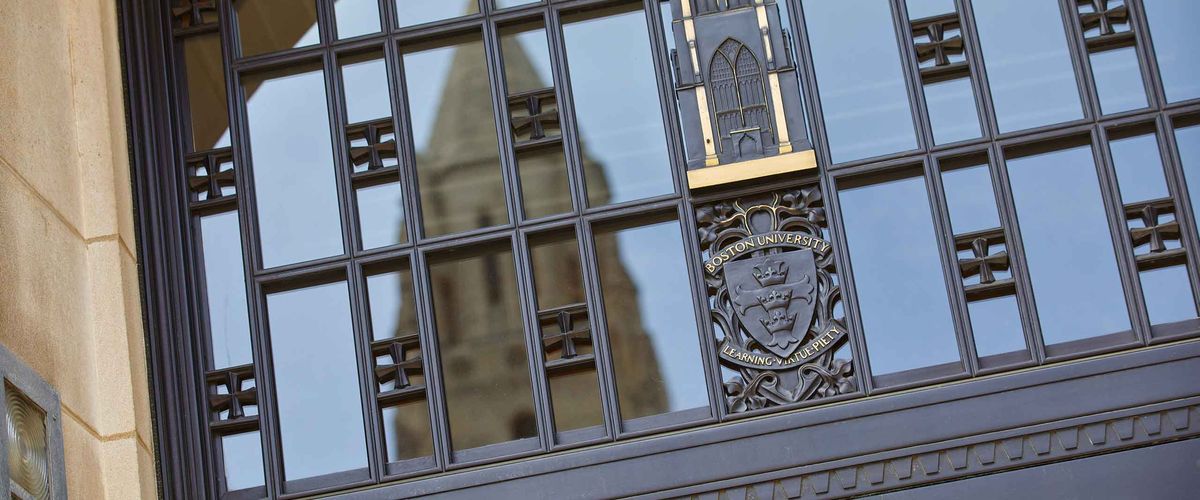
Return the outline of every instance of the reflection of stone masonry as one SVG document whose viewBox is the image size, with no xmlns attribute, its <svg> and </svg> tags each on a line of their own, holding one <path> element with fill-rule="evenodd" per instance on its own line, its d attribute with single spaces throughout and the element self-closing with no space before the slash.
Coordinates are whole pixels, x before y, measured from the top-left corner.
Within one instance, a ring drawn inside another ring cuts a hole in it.
<svg viewBox="0 0 1200 500">
<path fill-rule="evenodd" d="M 517 282 L 510 257 L 489 256 L 457 262 L 459 280 L 433 283 L 435 302 L 471 305 L 452 316 L 440 318 L 437 327 L 444 382 L 450 392 L 480 391 L 476 407 L 457 407 L 450 409 L 451 429 L 463 442 L 498 443 L 531 433 L 535 420 L 527 399 L 488 397 L 486 393 L 511 394 L 530 391 L 523 331 L 516 330 L 500 334 L 468 325 L 523 325 L 517 290 L 496 290 L 496 284 Z M 477 116 L 474 110 L 491 109 L 491 94 L 484 60 L 468 52 L 481 49 L 477 46 L 455 50 L 432 136 L 456 140 L 438 140 L 420 156 L 426 191 L 423 219 L 431 233 L 441 234 L 465 225 L 482 226 L 503 223 L 494 214 L 505 214 L 504 199 L 490 199 L 477 193 L 503 193 L 492 120 Z M 655 414 L 667 410 L 667 392 L 657 365 L 653 345 L 642 326 L 634 282 L 623 272 L 603 276 L 607 290 L 618 291 L 605 302 L 611 336 L 622 338 L 611 353 L 614 364 L 625 367 L 624 380 L 637 380 L 636 389 L 619 394 L 621 407 L 636 414 Z M 523 191 L 526 197 L 547 193 L 562 195 L 528 200 L 553 213 L 571 211 L 570 196 L 556 191 L 568 187 L 566 167 L 561 157 L 540 154 L 521 160 Z M 533 269 L 554 271 L 535 277 L 537 284 L 561 286 L 553 294 L 582 302 L 584 296 L 577 245 L 571 244 L 536 255 Z M 598 394 L 594 368 L 588 367 L 589 376 L 551 377 L 555 400 L 571 402 L 554 407 L 557 418 L 578 423 L 601 413 L 600 401 L 571 398 L 567 394 Z M 567 330 L 588 332 L 586 342 L 576 334 L 571 342 L 549 342 L 545 361 L 559 359 L 567 345 L 577 348 L 577 355 L 590 352 L 590 318 L 575 309 L 562 325 Z M 505 45 L 504 62 L 509 81 L 526 88 L 544 88 L 525 54 Z M 614 237 L 596 237 L 596 255 L 604 269 L 621 269 Z M 585 157 L 584 168 L 591 183 L 604 183 L 603 169 Z M 389 423 L 397 436 L 414 435 L 411 423 L 398 419 Z M 559 333 L 558 311 L 547 311 L 548 327 L 547 338 Z M 488 338 L 463 337 L 475 332 Z M 505 344 L 495 344 L 495 337 L 506 338 Z M 488 283 L 472 281 L 486 275 Z"/>
<path fill-rule="evenodd" d="M 726 379 L 724 386 L 729 412 L 739 412 L 789 404 L 852 392 L 857 388 L 851 360 L 838 358 L 850 356 L 847 332 L 840 308 L 841 297 L 831 245 L 822 238 L 825 219 L 822 194 L 816 185 L 788 192 L 749 197 L 729 202 L 720 202 L 698 208 L 697 216 L 701 247 L 707 258 L 704 267 L 720 360 Z"/>
</svg>

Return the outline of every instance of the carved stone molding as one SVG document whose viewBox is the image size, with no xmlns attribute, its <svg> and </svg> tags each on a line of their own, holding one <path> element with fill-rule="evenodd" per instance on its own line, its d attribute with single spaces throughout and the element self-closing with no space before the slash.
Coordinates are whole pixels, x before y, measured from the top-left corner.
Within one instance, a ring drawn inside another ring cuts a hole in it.
<svg viewBox="0 0 1200 500">
<path fill-rule="evenodd" d="M 839 498 L 923 485 L 953 479 L 1110 452 L 1200 435 L 1200 397 L 1181 400 L 998 432 L 940 443 L 910 448 L 760 475 L 778 477 L 762 479 L 742 485 L 714 489 L 690 498 L 753 499 Z"/>
</svg>

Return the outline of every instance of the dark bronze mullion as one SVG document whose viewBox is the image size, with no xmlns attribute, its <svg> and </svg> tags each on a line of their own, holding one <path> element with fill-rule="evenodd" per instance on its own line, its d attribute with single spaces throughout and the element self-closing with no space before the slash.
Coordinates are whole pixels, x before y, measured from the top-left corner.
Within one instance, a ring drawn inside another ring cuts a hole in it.
<svg viewBox="0 0 1200 500">
<path fill-rule="evenodd" d="M 1014 283 L 1014 294 L 1026 341 L 1026 346 L 1033 364 L 1040 364 L 1044 362 L 1044 345 L 1033 296 L 1033 288 L 1026 261 L 1015 208 L 1002 149 L 993 145 L 987 149 L 988 165 L 999 217 L 1004 233 L 1006 251 L 1009 256 L 1010 270 Z"/>
<path fill-rule="evenodd" d="M 1200 274 L 1200 230 L 1194 209 L 1200 201 L 1191 199 L 1188 191 L 1172 118 L 1159 114 L 1155 121 L 1156 131 L 1169 192 L 1175 201 L 1175 217 L 1181 226 L 1181 235 L 1187 255 L 1187 267 L 1195 305 L 1200 311 Z M 1194 183 L 1200 182 L 1199 178 L 1190 180 Z"/>
<path fill-rule="evenodd" d="M 1103 126 L 1096 126 L 1091 135 L 1093 143 L 1093 155 L 1096 165 L 1103 201 L 1109 220 L 1110 234 L 1113 239 L 1123 287 L 1132 326 L 1134 334 L 1142 345 L 1147 345 L 1151 337 L 1149 320 L 1141 287 L 1140 272 L 1138 268 L 1124 207 L 1109 146 L 1109 133 Z"/>
<path fill-rule="evenodd" d="M 841 220 L 837 176 L 830 171 L 832 161 L 823 116 L 817 79 L 811 56 L 811 48 L 807 34 L 802 6 L 798 0 L 790 0 L 792 28 L 795 35 L 798 63 L 808 122 L 812 128 L 813 143 L 820 172 L 820 186 L 826 202 L 827 222 L 834 249 L 839 282 L 843 290 L 842 298 L 853 356 L 854 369 L 861 393 L 868 395 L 872 393 L 874 385 L 870 375 L 870 369 L 852 275 L 845 232 Z"/>
<path fill-rule="evenodd" d="M 606 318 L 597 265 L 595 243 L 591 225 L 585 221 L 577 222 L 575 231 L 580 250 L 580 262 L 594 346 L 596 372 L 600 388 L 606 433 L 610 439 L 615 439 L 621 431 L 622 425 L 618 401 L 615 376 L 608 339 Z M 546 28 L 555 80 L 563 148 L 567 163 L 572 198 L 576 213 L 583 213 L 588 207 L 586 181 L 582 161 L 582 155 L 575 115 L 568 63 L 563 32 L 561 8 L 548 7 L 546 18 Z"/>
<path fill-rule="evenodd" d="M 393 121 L 397 146 L 398 170 L 401 184 L 405 190 L 403 194 L 406 223 L 409 231 L 407 244 L 415 244 L 423 239 L 424 233 L 422 209 L 420 201 L 419 184 L 416 161 L 416 148 L 412 138 L 411 118 L 409 112 L 405 67 L 403 63 L 403 49 L 394 41 L 389 40 L 385 49 L 385 56 L 388 57 L 389 93 L 392 98 Z"/>
<path fill-rule="evenodd" d="M 973 376 L 977 373 L 978 365 L 962 280 L 958 268 L 958 261 L 954 235 L 949 222 L 948 211 L 942 186 L 939 167 L 929 152 L 934 145 L 934 137 L 924 93 L 924 84 L 914 46 L 913 30 L 904 0 L 892 0 L 893 22 L 898 38 L 902 66 L 908 88 L 913 120 L 918 133 L 918 147 L 925 152 L 922 156 L 923 173 L 933 219 L 932 223 L 938 241 L 944 280 L 955 326 L 955 331 L 960 357 L 960 363 L 969 375 Z"/>
<path fill-rule="evenodd" d="M 527 365 L 532 386 L 532 396 L 541 446 L 541 451 L 549 452 L 556 443 L 556 438 L 548 376 L 544 368 L 545 364 L 538 310 L 536 287 L 533 274 L 529 234 L 514 234 L 511 244 L 516 267 L 518 289 L 524 326 Z"/>
<path fill-rule="evenodd" d="M 973 82 L 979 114 L 983 120 L 981 124 L 984 137 L 990 139 L 994 139 L 1000 134 L 996 115 L 987 78 L 982 45 L 978 36 L 973 10 L 970 0 L 954 0 L 956 5 L 960 21 L 961 36 L 963 37 L 966 57 Z"/>
<path fill-rule="evenodd" d="M 442 369 L 432 300 L 433 292 L 428 270 L 427 253 L 423 249 L 418 249 L 411 254 L 410 269 L 412 275 L 416 309 L 418 316 L 421 351 L 424 358 L 424 375 L 426 379 L 426 400 L 433 440 L 434 455 L 440 471 L 445 471 L 451 462 L 450 435 L 442 377 Z"/>
<path fill-rule="evenodd" d="M 282 494 L 282 457 L 279 446 L 278 426 L 274 396 L 274 382 L 266 323 L 265 299 L 254 278 L 260 262 L 260 250 L 247 117 L 244 92 L 240 84 L 241 78 L 233 65 L 239 44 L 234 22 L 234 11 L 230 0 L 222 0 L 219 5 L 219 21 L 221 25 L 223 62 L 230 123 L 231 150 L 235 164 L 235 175 L 248 313 L 258 401 L 260 443 L 262 448 L 264 486 L 269 496 Z"/>
<path fill-rule="evenodd" d="M 179 168 L 174 169 L 181 182 L 172 182 L 173 192 L 183 200 L 181 222 L 184 262 L 188 264 L 186 272 L 190 275 L 194 290 L 189 301 L 195 312 L 190 319 L 191 344 L 186 351 L 192 356 L 194 369 L 187 374 L 198 389 L 196 401 L 200 425 L 197 431 L 203 436 L 199 443 L 206 463 L 214 473 L 203 478 L 214 493 L 220 493 L 224 468 L 222 439 L 211 429 L 212 415 L 209 400 L 211 389 L 204 374 L 212 368 L 211 331 L 203 261 L 203 235 L 200 229 L 200 219 L 204 214 L 191 209 L 193 203 L 189 182 L 191 168 L 187 160 L 188 153 L 195 149 L 192 139 L 190 113 L 191 109 L 189 91 L 186 78 L 186 63 L 183 56 L 183 45 L 186 39 L 219 30 L 221 22 L 197 34 L 189 36 L 169 36 L 169 59 L 177 63 L 170 70 L 172 88 L 176 91 L 176 101 L 183 112 L 171 114 L 175 129 L 179 132 L 173 144 L 172 157 Z"/>
<path fill-rule="evenodd" d="M 583 212 L 589 208 L 584 167 L 578 129 L 575 117 L 574 101 L 563 31 L 562 12 L 561 8 L 548 8 L 546 19 L 546 29 L 550 50 L 550 54 L 555 80 L 557 106 L 560 118 L 560 132 L 567 164 L 573 202 L 576 212 Z"/>
<path fill-rule="evenodd" d="M 693 307 L 697 322 L 697 332 L 703 370 L 707 379 L 708 398 L 711 418 L 720 420 L 726 411 L 721 388 L 722 379 L 707 301 L 707 293 L 703 271 L 699 264 L 701 253 L 696 226 L 694 205 L 690 202 L 690 193 L 686 180 L 686 160 L 675 100 L 675 94 L 671 63 L 668 58 L 666 39 L 670 34 L 664 32 L 661 16 L 661 0 L 644 0 L 643 8 L 651 41 L 652 56 L 655 64 L 656 81 L 660 97 L 660 109 L 667 142 L 673 184 L 675 191 L 681 195 L 683 203 L 679 205 L 677 219 L 682 232 L 682 239 L 691 290 Z"/>
<path fill-rule="evenodd" d="M 1148 19 L 1143 15 L 1144 11 L 1142 0 L 1124 0 L 1129 12 L 1131 29 L 1135 32 L 1138 58 L 1143 76 L 1143 81 L 1148 91 L 1148 99 L 1153 110 L 1160 111 L 1168 105 L 1163 84 L 1160 75 L 1157 58 L 1153 48 L 1153 34 L 1149 28 Z"/>
<path fill-rule="evenodd" d="M 369 299 L 365 285 L 366 277 L 361 264 L 350 263 L 347 272 L 347 277 L 356 353 L 359 364 L 360 396 L 363 402 L 363 414 L 367 440 L 368 466 L 373 480 L 377 481 L 386 474 L 386 448 L 382 431 L 377 424 L 380 410 L 376 396 L 377 388 L 374 373 L 375 359 L 372 351 L 373 329 L 369 313 Z"/>
<path fill-rule="evenodd" d="M 1074 0 L 1059 0 L 1059 5 L 1067 43 L 1068 51 L 1071 57 L 1076 83 L 1084 113 L 1083 119 L 1097 120 L 1100 115 L 1100 106 L 1090 66 L 1090 59 L 1078 19 L 1078 11 Z"/>
<path fill-rule="evenodd" d="M 892 11 L 893 23 L 899 50 L 900 62 L 904 76 L 910 104 L 912 123 L 915 129 L 918 150 L 928 152 L 934 145 L 933 133 L 924 94 L 924 85 L 915 51 L 913 31 L 907 12 L 904 0 L 890 0 L 889 5 Z"/>
<path fill-rule="evenodd" d="M 513 291 L 518 294 L 523 320 L 526 350 L 526 361 L 541 451 L 549 451 L 553 440 L 552 414 L 550 409 L 548 384 L 543 366 L 540 331 L 538 324 L 536 298 L 532 279 L 531 262 L 527 239 L 514 231 L 508 243 L 513 256 L 518 290 Z M 482 24 L 482 33 L 488 67 L 495 127 L 510 221 L 513 226 L 519 227 L 525 218 L 520 181 L 516 163 L 508 111 L 507 87 L 497 26 L 494 21 L 488 20 Z M 479 7 L 484 16 L 491 11 L 491 1 L 484 1 Z"/>
<path fill-rule="evenodd" d="M 933 215 L 933 225 L 938 241 L 938 246 L 942 257 L 943 277 L 946 285 L 954 322 L 961 363 L 969 376 L 975 376 L 979 369 L 979 363 L 972 324 L 970 320 L 967 297 L 960 268 L 955 234 L 950 222 L 950 216 L 941 175 L 942 171 L 940 163 L 930 155 L 926 153 L 923 166 L 926 187 L 929 192 L 930 209 Z"/>
<path fill-rule="evenodd" d="M 1091 67 L 1091 52 L 1088 47 L 1078 11 L 1077 0 L 1059 0 L 1060 8 L 1064 14 L 1064 19 L 1066 23 L 1066 32 L 1069 39 L 1068 48 L 1074 61 L 1077 57 L 1078 70 L 1076 72 L 1077 81 L 1082 85 L 1082 95 L 1084 98 L 1085 116 L 1097 120 L 1103 115 L 1094 76 Z"/>
</svg>

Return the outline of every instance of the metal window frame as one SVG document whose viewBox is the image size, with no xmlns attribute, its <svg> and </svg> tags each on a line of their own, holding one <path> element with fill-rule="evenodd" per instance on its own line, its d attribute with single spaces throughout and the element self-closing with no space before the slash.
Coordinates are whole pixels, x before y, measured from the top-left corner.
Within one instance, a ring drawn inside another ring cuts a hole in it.
<svg viewBox="0 0 1200 500">
<path fill-rule="evenodd" d="M 922 386 L 946 385 L 932 396 L 982 400 L 996 388 L 995 372 L 1013 370 L 998 384 L 1050 384 L 1047 374 L 1116 373 L 1138 360 L 1155 359 L 1189 372 L 1196 328 L 1171 337 L 1153 338 L 1140 301 L 1140 283 L 1121 240 L 1113 239 L 1138 342 L 1126 345 L 1086 342 L 1073 352 L 1047 357 L 1037 331 L 1036 313 L 1003 162 L 1005 150 L 1027 144 L 1083 136 L 1091 143 L 1113 234 L 1124 231 L 1105 132 L 1132 123 L 1154 123 L 1188 251 L 1188 275 L 1197 282 L 1198 239 L 1171 124 L 1200 115 L 1200 101 L 1166 104 L 1140 0 L 1129 0 L 1138 58 L 1151 107 L 1100 117 L 1084 43 L 1079 36 L 1073 0 L 1059 0 L 1085 118 L 1028 130 L 998 134 L 969 0 L 956 0 L 982 135 L 975 139 L 934 146 L 903 0 L 889 0 L 918 144 L 915 150 L 832 165 L 811 58 L 802 56 L 798 70 L 821 173 L 694 195 L 686 189 L 682 145 L 658 0 L 555 0 L 496 10 L 490 0 L 480 0 L 480 14 L 397 29 L 392 0 L 379 0 L 382 33 L 334 41 L 333 2 L 318 0 L 322 44 L 235 60 L 235 16 L 229 0 L 217 2 L 236 168 L 237 196 L 189 210 L 182 168 L 153 168 L 180 165 L 188 123 L 177 104 L 187 100 L 177 86 L 169 6 L 153 0 L 119 1 L 135 197 L 147 330 L 162 493 L 183 498 L 217 497 L 220 493 L 215 477 L 221 468 L 208 427 L 204 380 L 206 336 L 171 332 L 207 332 L 203 294 L 188 292 L 199 287 L 196 215 L 239 209 L 258 387 L 271 387 L 270 353 L 265 311 L 265 289 L 294 288 L 311 279 L 349 281 L 357 350 L 366 346 L 364 265 L 408 261 L 418 301 L 431 424 L 434 430 L 435 466 L 391 471 L 378 459 L 381 438 L 368 423 L 369 479 L 318 481 L 289 488 L 283 483 L 272 390 L 260 391 L 259 406 L 266 484 L 260 493 L 290 497 L 403 481 L 377 493 L 412 494 L 501 482 L 515 470 L 530 475 L 613 456 L 674 456 L 698 442 L 721 443 L 721 448 L 737 455 L 755 422 L 799 423 L 924 400 L 911 391 Z M 702 200 L 817 181 L 827 196 L 831 232 L 847 292 L 845 303 L 857 373 L 870 373 L 836 194 L 839 182 L 884 174 L 898 168 L 917 168 L 925 179 L 964 368 L 952 374 L 921 373 L 877 387 L 868 376 L 859 376 L 862 401 L 824 400 L 819 409 L 746 419 L 740 427 L 718 424 L 743 417 L 729 414 L 724 404 L 698 263 L 687 260 L 710 399 L 707 415 L 665 416 L 635 425 L 620 420 L 605 327 L 592 225 L 673 211 L 681 226 L 685 251 L 699 256 L 693 207 Z M 605 405 L 605 437 L 578 443 L 552 443 L 544 373 L 530 365 L 539 431 L 537 450 L 506 449 L 462 464 L 450 456 L 432 321 L 427 255 L 455 247 L 508 240 L 516 260 L 518 288 L 525 301 L 532 295 L 532 270 L 527 268 L 530 236 L 572 227 L 579 243 L 597 347 L 597 372 Z M 399 57 L 401 44 L 466 31 L 480 32 L 488 60 L 509 224 L 422 240 L 413 158 Z M 585 210 L 587 199 L 561 30 L 563 14 L 615 4 L 639 5 L 646 12 L 675 194 Z M 247 133 L 238 75 L 303 62 L 322 64 L 334 148 L 345 255 L 260 271 L 248 148 L 240 146 Z M 1013 263 L 1018 302 L 1034 362 L 981 370 L 975 357 L 954 257 L 938 163 L 961 155 L 986 155 Z M 497 26 L 540 17 L 548 33 L 575 212 L 528 221 L 521 219 L 519 184 L 502 96 L 504 84 Z M 359 252 L 356 211 L 343 142 L 345 123 L 338 56 L 381 49 L 387 65 L 409 240 L 401 245 Z M 810 53 L 801 0 L 786 1 L 799 54 Z M 1134 347 L 1134 352 L 1031 370 L 1037 365 L 1110 353 Z M 604 447 L 529 460 L 532 455 L 612 441 Z M 909 445 L 931 442 L 932 433 L 908 436 Z M 641 478 L 642 488 L 673 486 Z M 368 422 L 378 411 L 374 402 L 367 402 Z M 518 459 L 516 463 L 485 468 L 479 466 Z M 953 385 L 976 375 L 983 378 L 970 384 Z M 213 29 L 185 29 L 186 34 Z"/>
</svg>

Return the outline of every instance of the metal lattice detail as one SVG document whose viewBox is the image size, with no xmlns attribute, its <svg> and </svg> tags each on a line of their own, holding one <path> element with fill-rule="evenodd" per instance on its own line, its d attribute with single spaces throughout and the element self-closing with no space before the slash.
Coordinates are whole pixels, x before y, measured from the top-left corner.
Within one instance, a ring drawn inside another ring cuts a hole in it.
<svg viewBox="0 0 1200 500">
<path fill-rule="evenodd" d="M 423 358 L 420 353 L 420 342 L 417 333 L 411 333 L 394 338 L 377 341 L 372 344 L 372 354 L 375 361 L 374 372 L 380 403 L 393 403 L 417 397 L 423 397 L 425 386 L 423 382 L 413 382 L 419 377 L 423 379 Z"/>
<path fill-rule="evenodd" d="M 826 220 L 823 196 L 818 186 L 704 205 L 696 211 L 701 249 L 707 257 L 705 279 L 721 366 L 730 376 L 722 383 L 728 410 L 735 413 L 808 402 L 857 392 L 857 375 L 852 360 L 837 358 L 848 353 L 849 334 L 840 306 L 842 294 L 836 275 L 836 262 L 830 245 L 822 239 Z M 721 267 L 711 266 L 715 258 L 721 260 Z"/>
<path fill-rule="evenodd" d="M 1012 278 L 998 278 L 996 273 L 1010 271 L 1010 258 L 1005 248 L 1006 244 L 1005 237 L 1002 229 L 997 228 L 989 230 L 960 235 L 955 238 L 956 251 L 960 252 L 958 263 L 962 278 L 966 280 L 973 277 L 978 277 L 978 283 L 965 286 L 964 291 L 970 301 L 1012 293 L 1014 285 Z M 963 258 L 961 254 L 967 252 L 971 255 Z M 997 245 L 1002 248 L 994 250 Z"/>
<path fill-rule="evenodd" d="M 1129 14 L 1127 5 L 1121 0 L 1078 0 L 1078 11 L 1081 24 L 1087 38 L 1101 37 L 1115 34 L 1119 32 L 1128 31 Z M 1097 30 L 1097 34 L 1087 35 L 1086 33 L 1092 30 Z"/>
<path fill-rule="evenodd" d="M 770 130 L 770 114 L 765 93 L 764 76 L 759 61 L 743 43 L 731 38 L 725 40 L 713 56 L 709 69 L 709 89 L 713 102 L 718 131 L 724 146 L 727 139 L 733 142 L 730 146 L 739 150 L 740 135 L 752 138 L 755 132 Z M 761 151 L 759 139 L 755 138 L 757 148 Z"/>
<path fill-rule="evenodd" d="M 398 166 L 398 156 L 394 130 L 391 117 L 347 126 L 346 136 L 349 143 L 349 152 L 351 163 L 357 171 L 383 169 Z"/>
<path fill-rule="evenodd" d="M 188 184 L 193 202 L 216 200 L 221 198 L 232 197 L 236 195 L 236 176 L 231 151 L 227 148 L 219 150 L 198 153 L 189 157 L 186 162 L 188 170 Z"/>
<path fill-rule="evenodd" d="M 547 371 L 590 363 L 594 358 L 590 351 L 581 352 L 581 346 L 591 346 L 592 340 L 586 304 L 579 303 L 538 311 L 539 326 L 542 332 L 542 342 L 546 360 Z"/>
<path fill-rule="evenodd" d="M 1176 212 L 1173 200 L 1168 198 L 1135 203 L 1125 205 L 1125 213 L 1131 240 L 1136 252 L 1139 247 L 1146 247 L 1145 251 L 1136 255 L 1138 267 L 1143 270 L 1180 264 L 1186 261 L 1185 251 L 1182 247 L 1182 237 L 1180 224 L 1176 218 Z"/>
<path fill-rule="evenodd" d="M 922 77 L 927 81 L 931 79 L 948 79 L 966 76 L 968 72 L 968 64 L 965 58 L 965 45 L 962 35 L 961 23 L 956 12 L 946 14 L 924 19 L 914 23 L 912 27 L 912 33 L 915 52 Z"/>
<path fill-rule="evenodd" d="M 210 372 L 205 376 L 209 387 L 209 409 L 213 419 L 210 425 L 215 431 L 232 434 L 257 427 L 257 389 L 253 366 L 249 364 Z"/>
<path fill-rule="evenodd" d="M 176 28 L 190 28 L 207 25 L 215 25 L 216 21 L 208 22 L 205 18 L 215 18 L 217 11 L 216 2 L 213 0 L 182 0 L 175 3 L 171 10 L 173 21 Z"/>
<path fill-rule="evenodd" d="M 560 123 L 555 92 L 553 88 L 543 88 L 508 96 L 508 104 L 515 149 L 519 150 L 548 143 L 556 143 L 561 141 Z"/>
</svg>

